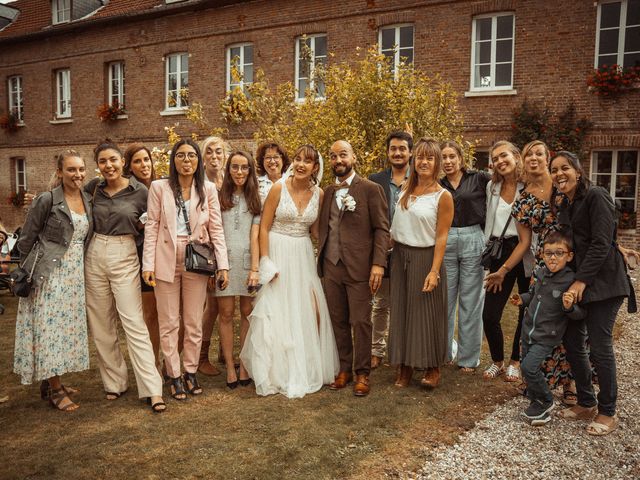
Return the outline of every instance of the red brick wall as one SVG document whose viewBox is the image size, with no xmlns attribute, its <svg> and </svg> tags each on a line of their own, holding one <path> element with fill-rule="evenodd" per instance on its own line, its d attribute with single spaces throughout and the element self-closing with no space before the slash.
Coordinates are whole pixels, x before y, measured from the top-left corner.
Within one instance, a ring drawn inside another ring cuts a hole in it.
<svg viewBox="0 0 640 480">
<path fill-rule="evenodd" d="M 0 172 L 7 172 L 10 156 L 25 155 L 31 188 L 43 189 L 53 166 L 53 155 L 63 147 L 72 146 L 86 152 L 89 161 L 90 146 L 105 135 L 123 143 L 136 140 L 159 145 L 165 138 L 163 127 L 179 121 L 182 132 L 194 130 L 184 116 L 160 117 L 165 102 L 163 57 L 169 53 L 188 51 L 190 100 L 203 103 L 208 118 L 218 118 L 218 103 L 225 93 L 225 47 L 240 42 L 254 42 L 254 68 L 262 67 L 273 82 L 294 81 L 294 38 L 301 34 L 326 32 L 333 61 L 354 60 L 357 47 L 365 48 L 377 42 L 378 27 L 398 23 L 415 24 L 415 66 L 443 77 L 460 93 L 459 106 L 465 122 L 467 138 L 487 147 L 495 140 L 510 136 L 511 113 L 526 99 L 545 103 L 559 113 L 573 100 L 580 116 L 589 116 L 596 125 L 589 141 L 592 147 L 640 145 L 640 89 L 617 100 L 603 100 L 587 92 L 586 77 L 593 68 L 597 9 L 593 2 L 543 2 L 535 0 L 444 1 L 440 0 L 420 1 L 339 1 L 329 2 L 265 0 L 227 7 L 135 21 L 116 21 L 111 24 L 41 40 L 0 46 L 0 111 L 7 105 L 6 77 L 16 74 L 23 75 L 25 127 L 10 135 L 0 130 Z M 514 88 L 518 95 L 504 96 L 464 97 L 470 82 L 471 31 L 473 15 L 501 11 L 515 12 Z M 126 61 L 126 100 L 128 119 L 104 124 L 97 119 L 95 108 L 105 100 L 105 63 L 116 60 Z M 71 67 L 73 124 L 50 125 L 53 114 L 54 68 Z M 20 212 L 2 203 L 0 213 L 11 226 L 21 221 Z M 0 198 L 6 197 L 10 182 L 5 174 L 0 175 Z"/>
</svg>

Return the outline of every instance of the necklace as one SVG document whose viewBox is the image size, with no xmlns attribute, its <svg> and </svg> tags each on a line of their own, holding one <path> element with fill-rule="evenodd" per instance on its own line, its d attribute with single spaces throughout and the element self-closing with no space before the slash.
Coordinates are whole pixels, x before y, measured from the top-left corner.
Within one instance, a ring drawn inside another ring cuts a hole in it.
<svg viewBox="0 0 640 480">
<path fill-rule="evenodd" d="M 437 180 L 434 180 L 434 181 L 427 185 L 422 185 L 424 186 L 417 185 L 412 195 L 417 197 L 424 194 L 435 185 L 437 184 Z"/>
</svg>

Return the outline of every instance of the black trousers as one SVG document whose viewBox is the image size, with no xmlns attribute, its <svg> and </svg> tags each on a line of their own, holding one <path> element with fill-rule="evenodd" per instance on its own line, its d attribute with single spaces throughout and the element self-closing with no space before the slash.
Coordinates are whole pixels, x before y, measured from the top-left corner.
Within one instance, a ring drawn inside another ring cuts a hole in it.
<svg viewBox="0 0 640 480">
<path fill-rule="evenodd" d="M 530 284 L 530 277 L 525 276 L 524 264 L 521 260 L 505 277 L 500 292 L 492 293 L 486 290 L 483 312 L 483 326 L 493 362 L 504 362 L 504 338 L 501 323 L 503 311 L 514 286 L 517 282 L 519 293 L 527 292 Z M 496 272 L 509 257 L 518 243 L 517 236 L 504 240 L 502 256 L 490 266 L 490 273 Z M 518 315 L 518 322 L 512 345 L 511 360 L 520 361 L 520 340 L 523 315 L 523 309 L 521 308 Z"/>
<path fill-rule="evenodd" d="M 569 321 L 563 342 L 567 352 L 567 359 L 571 365 L 576 384 L 578 404 L 585 407 L 591 407 L 597 404 L 592 381 L 592 373 L 590 359 L 598 375 L 599 391 L 597 398 L 598 410 L 602 415 L 612 416 L 616 413 L 617 390 L 616 365 L 613 347 L 613 328 L 618 311 L 625 298 L 620 296 L 600 301 L 592 302 L 583 305 L 587 312 L 587 317 L 582 321 Z M 587 350 L 586 344 L 587 336 L 590 344 L 590 354 Z"/>
</svg>

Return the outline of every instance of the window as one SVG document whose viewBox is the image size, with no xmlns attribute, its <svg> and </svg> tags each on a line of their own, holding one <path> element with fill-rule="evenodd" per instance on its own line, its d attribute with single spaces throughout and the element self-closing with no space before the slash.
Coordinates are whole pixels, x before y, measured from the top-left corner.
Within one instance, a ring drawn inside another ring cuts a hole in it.
<svg viewBox="0 0 640 480">
<path fill-rule="evenodd" d="M 55 110 L 56 118 L 71 118 L 71 93 L 70 70 L 68 69 L 56 70 L 56 108 Z"/>
<path fill-rule="evenodd" d="M 227 81 L 226 79 L 227 90 L 230 91 L 237 87 L 241 89 L 246 94 L 246 86 L 253 83 L 253 45 L 249 43 L 230 46 L 227 50 Z"/>
<path fill-rule="evenodd" d="M 313 92 L 315 98 L 325 98 L 325 84 L 322 74 L 327 62 L 327 36 L 323 34 L 306 36 L 299 37 L 296 41 L 295 56 L 296 60 L 295 69 L 296 100 L 303 100 L 306 96 L 307 91 Z"/>
<path fill-rule="evenodd" d="M 474 17 L 472 27 L 472 41 L 471 90 L 490 90 L 511 89 L 513 76 L 514 34 L 514 15 L 509 13 L 503 13 Z"/>
<path fill-rule="evenodd" d="M 8 78 L 8 90 L 9 108 L 9 112 L 16 116 L 18 122 L 24 121 L 23 110 L 22 78 L 21 76 L 13 76 Z"/>
<path fill-rule="evenodd" d="M 15 178 L 15 192 L 19 193 L 22 191 L 27 191 L 26 170 L 26 163 L 24 158 L 14 158 Z"/>
<path fill-rule="evenodd" d="M 598 10 L 597 23 L 598 29 L 596 43 L 596 52 L 595 67 L 597 68 L 603 65 L 611 65 L 615 64 L 625 67 L 640 65 L 640 0 L 624 0 L 620 1 L 604 1 L 599 3 Z"/>
<path fill-rule="evenodd" d="M 636 206 L 639 150 L 619 150 L 611 150 L 593 151 L 591 180 L 597 185 L 601 186 L 610 192 L 613 199 L 620 202 L 621 212 L 619 222 L 619 229 L 636 229 Z"/>
<path fill-rule="evenodd" d="M 111 105 L 117 105 L 123 108 L 125 107 L 125 67 L 124 62 L 113 62 L 108 65 L 109 71 L 109 79 L 108 102 Z"/>
<path fill-rule="evenodd" d="M 166 110 L 181 110 L 185 109 L 189 106 L 188 95 L 188 53 L 180 53 L 167 56 L 166 61 Z"/>
<path fill-rule="evenodd" d="M 56 24 L 68 22 L 70 21 L 71 7 L 71 0 L 52 0 L 52 22 L 54 25 Z"/>
<path fill-rule="evenodd" d="M 379 46 L 380 52 L 390 59 L 390 63 L 395 76 L 399 63 L 403 61 L 408 64 L 412 64 L 414 55 L 414 29 L 413 25 L 400 25 L 381 28 L 379 32 Z"/>
</svg>

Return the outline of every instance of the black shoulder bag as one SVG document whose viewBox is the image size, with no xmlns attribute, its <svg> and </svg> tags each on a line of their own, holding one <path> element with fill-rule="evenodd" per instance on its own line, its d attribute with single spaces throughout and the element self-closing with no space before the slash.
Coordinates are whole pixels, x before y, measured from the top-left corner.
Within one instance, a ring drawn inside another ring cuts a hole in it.
<svg viewBox="0 0 640 480">
<path fill-rule="evenodd" d="M 40 243 L 39 238 L 32 247 L 32 252 L 35 251 L 35 257 L 30 270 L 25 269 L 27 260 L 31 256 L 31 252 L 27 256 L 23 262 L 16 268 L 9 273 L 9 287 L 13 294 L 20 297 L 28 297 L 32 289 L 32 278 L 37 264 L 41 257 Z M 46 215 L 44 224 L 46 227 L 46 222 L 50 215 L 53 203 L 53 196 L 50 191 L 51 201 Z M 40 235 L 42 233 L 43 227 L 41 227 Z"/>
<path fill-rule="evenodd" d="M 192 272 L 209 276 L 215 275 L 217 268 L 217 264 L 214 251 L 209 245 L 200 243 L 193 242 L 191 229 L 187 210 L 181 193 L 178 193 L 178 201 L 183 214 L 189 238 L 185 251 L 185 271 Z"/>
<path fill-rule="evenodd" d="M 503 246 L 504 236 L 513 216 L 509 215 L 509 217 L 504 227 L 500 237 L 490 238 L 482 253 L 481 258 L 481 265 L 486 269 L 490 269 L 493 262 L 501 258 Z"/>
</svg>

